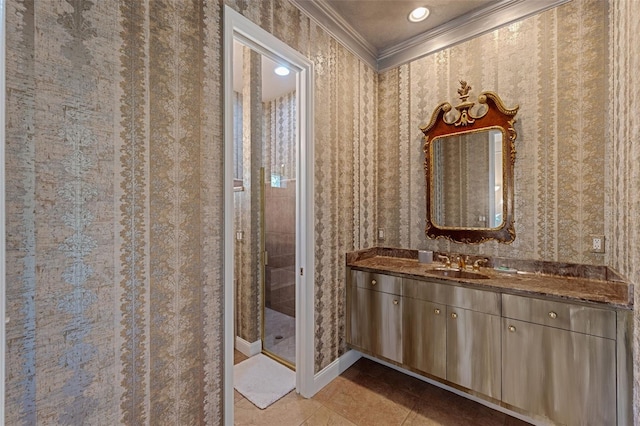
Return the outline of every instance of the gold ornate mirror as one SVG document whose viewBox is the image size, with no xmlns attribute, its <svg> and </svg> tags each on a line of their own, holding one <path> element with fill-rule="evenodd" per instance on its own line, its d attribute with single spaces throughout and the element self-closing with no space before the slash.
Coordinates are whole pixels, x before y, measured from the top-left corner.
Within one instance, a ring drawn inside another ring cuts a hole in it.
<svg viewBox="0 0 640 426">
<path fill-rule="evenodd" d="M 511 243 L 515 238 L 513 203 L 514 187 L 515 140 L 517 136 L 514 126 L 516 113 L 520 107 L 506 108 L 497 93 L 488 91 L 479 94 L 477 107 L 469 98 L 471 87 L 465 81 L 461 81 L 461 87 L 458 91 L 461 102 L 453 109 L 450 103 L 444 102 L 437 106 L 428 125 L 421 128 L 425 136 L 426 216 L 426 235 L 430 238 L 447 238 L 455 242 L 474 243 L 496 240 L 505 243 Z"/>
</svg>

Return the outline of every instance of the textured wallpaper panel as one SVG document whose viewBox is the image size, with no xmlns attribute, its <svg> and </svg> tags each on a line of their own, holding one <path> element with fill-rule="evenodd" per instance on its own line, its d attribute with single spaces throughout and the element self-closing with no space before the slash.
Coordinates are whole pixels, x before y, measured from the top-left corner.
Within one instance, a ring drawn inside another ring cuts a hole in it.
<svg viewBox="0 0 640 426">
<path fill-rule="evenodd" d="M 116 277 L 119 284 L 116 297 L 122 302 L 120 306 L 120 333 L 117 345 L 120 351 L 116 383 L 119 387 L 120 397 L 121 421 L 126 424 L 141 423 L 147 417 L 149 401 L 148 381 L 144 379 L 149 370 L 149 314 L 148 309 L 149 289 L 149 245 L 147 220 L 149 195 L 148 178 L 149 129 L 146 122 L 148 89 L 147 78 L 148 63 L 144 48 L 146 39 L 145 29 L 148 25 L 146 8 L 140 2 L 121 3 L 122 44 L 120 61 L 122 81 L 119 88 L 120 110 L 120 138 L 115 139 L 114 148 L 119 156 L 120 172 L 115 174 L 115 179 L 122 192 L 118 200 L 120 219 L 116 225 L 116 242 L 120 254 Z"/>
<path fill-rule="evenodd" d="M 609 245 L 608 263 L 628 277 L 635 285 L 634 337 L 633 341 L 634 365 L 634 425 L 640 420 L 640 358 L 638 354 L 640 350 L 640 312 L 638 308 L 640 301 L 640 269 L 637 264 L 640 257 L 640 227 L 637 222 L 640 216 L 640 120 L 637 114 L 640 104 L 636 91 L 640 78 L 637 71 L 640 67 L 640 50 L 637 44 L 637 35 L 640 30 L 640 12 L 635 1 L 629 0 L 612 1 L 610 15 L 610 32 L 609 45 L 611 56 L 609 71 L 609 85 L 611 93 L 609 100 L 609 133 L 612 148 L 607 151 L 607 206 L 611 206 L 607 215 L 608 235 L 616 235 Z"/>
<path fill-rule="evenodd" d="M 224 216 L 224 194 L 223 187 L 220 183 L 224 181 L 224 168 L 223 117 L 219 112 L 224 110 L 222 56 L 222 0 L 204 0 L 202 4 L 202 76 L 203 94 L 200 106 L 201 131 L 199 164 L 201 172 L 201 180 L 198 186 L 200 198 L 201 271 L 202 297 L 200 301 L 202 312 L 203 377 L 204 387 L 204 425 L 223 424 L 223 378 L 224 364 L 222 339 L 224 335 L 223 310 L 223 301 L 224 289 L 223 280 L 224 228 L 221 224 L 221 220 Z"/>
<path fill-rule="evenodd" d="M 6 200 L 6 315 L 12 319 L 6 328 L 6 352 L 5 356 L 6 374 L 5 390 L 6 424 L 34 424 L 36 420 L 35 400 L 36 392 L 35 357 L 36 335 L 36 255 L 35 208 L 36 204 L 35 145 L 35 58 L 34 54 L 35 36 L 35 18 L 33 2 L 7 4 L 6 25 L 16 31 L 6 31 L 6 45 L 15 49 L 7 49 L 6 62 L 6 118 L 5 140 L 6 164 L 5 182 Z"/>
<path fill-rule="evenodd" d="M 379 194 L 380 227 L 387 228 L 388 245 L 500 256 L 589 263 L 603 263 L 603 256 L 589 252 L 589 235 L 604 233 L 604 196 L 605 112 L 602 107 L 602 99 L 606 98 L 607 36 L 607 3 L 599 1 L 573 2 L 389 71 L 380 76 L 380 109 L 393 119 L 398 110 L 397 124 L 381 123 L 380 152 L 393 152 L 399 148 L 398 163 L 381 170 Z M 445 100 L 456 103 L 456 91 L 462 78 L 472 86 L 472 97 L 485 90 L 496 91 L 509 106 L 520 105 L 516 126 L 518 133 L 515 178 L 516 240 L 510 245 L 492 243 L 468 245 L 424 239 L 425 187 L 421 148 L 423 143 L 418 127 L 427 123 L 435 106 Z M 386 192 L 393 185 L 399 189 Z"/>
<path fill-rule="evenodd" d="M 6 423 L 12 424 L 211 424 L 221 422 L 221 359 L 222 313 L 221 267 L 222 169 L 220 25 L 221 2 L 94 2 L 82 1 L 8 2 L 7 84 L 12 114 L 7 126 L 7 168 L 13 178 L 7 183 L 9 308 Z"/>
<path fill-rule="evenodd" d="M 6 422 L 17 424 L 59 422 L 69 424 L 115 420 L 111 406 L 114 401 L 112 335 L 105 331 L 114 320 L 112 308 L 97 303 L 98 299 L 114 300 L 110 282 L 113 272 L 113 258 L 104 254 L 104 250 L 113 246 L 111 199 L 113 195 L 113 155 L 107 142 L 113 137 L 110 119 L 114 111 L 108 89 L 116 78 L 112 75 L 100 76 L 96 69 L 114 70 L 117 53 L 104 47 L 115 43 L 115 5 L 53 2 L 23 2 L 8 5 L 7 24 L 17 32 L 8 31 L 7 88 L 15 109 L 7 124 L 7 166 L 9 173 L 16 172 L 16 178 L 7 184 L 8 218 L 8 312 L 13 321 L 8 325 L 7 400 Z M 36 27 L 36 22 L 50 31 L 44 36 Z"/>
<path fill-rule="evenodd" d="M 149 84 L 151 88 L 149 99 L 150 108 L 149 117 L 150 204 L 149 208 L 150 234 L 150 310 L 151 314 L 150 347 L 150 409 L 149 418 L 152 423 L 163 421 L 180 424 L 199 423 L 203 417 L 202 401 L 203 384 L 201 335 L 202 331 L 201 305 L 199 230 L 199 192 L 193 190 L 200 184 L 200 169 L 191 165 L 198 163 L 200 134 L 199 105 L 202 84 L 201 15 L 197 2 L 155 1 L 149 4 Z"/>
<path fill-rule="evenodd" d="M 315 226 L 316 249 L 315 341 L 316 345 L 315 364 L 316 372 L 326 366 L 346 350 L 344 331 L 345 277 L 344 252 L 374 245 L 377 211 L 377 74 L 354 56 L 327 33 L 285 0 L 254 2 L 242 0 L 225 0 L 226 4 L 283 40 L 313 61 L 315 68 L 315 141 L 316 159 L 314 170 L 316 188 L 315 209 L 316 217 Z M 255 300 L 257 289 L 249 290 L 245 287 L 236 303 L 245 313 L 244 299 Z"/>
</svg>

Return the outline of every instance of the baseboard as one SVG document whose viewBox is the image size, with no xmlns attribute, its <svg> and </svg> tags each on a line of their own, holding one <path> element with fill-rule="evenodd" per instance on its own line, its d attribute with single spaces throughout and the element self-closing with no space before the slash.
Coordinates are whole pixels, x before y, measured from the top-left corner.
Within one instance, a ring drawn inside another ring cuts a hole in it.
<svg viewBox="0 0 640 426">
<path fill-rule="evenodd" d="M 313 384 L 312 395 L 308 396 L 309 397 L 313 396 L 351 366 L 362 357 L 361 353 L 355 350 L 350 350 L 335 360 L 322 370 L 316 374 L 315 373 Z"/>
<path fill-rule="evenodd" d="M 246 356 L 250 357 L 261 353 L 262 349 L 262 341 L 258 340 L 252 343 L 245 340 L 240 337 L 236 336 L 235 343 L 235 349 L 242 353 Z"/>
</svg>

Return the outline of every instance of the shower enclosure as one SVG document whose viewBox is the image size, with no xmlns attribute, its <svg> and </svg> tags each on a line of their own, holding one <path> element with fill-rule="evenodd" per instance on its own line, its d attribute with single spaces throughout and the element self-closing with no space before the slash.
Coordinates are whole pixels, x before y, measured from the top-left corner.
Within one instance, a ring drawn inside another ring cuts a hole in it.
<svg viewBox="0 0 640 426">
<path fill-rule="evenodd" d="M 233 50 L 240 53 L 234 60 L 234 68 L 242 71 L 234 79 L 234 167 L 236 180 L 234 231 L 236 235 L 235 254 L 235 272 L 236 336 L 252 344 L 261 339 L 262 352 L 295 369 L 296 259 L 296 108 L 295 75 L 289 77 L 289 83 L 283 83 L 282 77 L 274 75 L 274 69 L 281 65 L 274 60 L 241 45 Z"/>
</svg>

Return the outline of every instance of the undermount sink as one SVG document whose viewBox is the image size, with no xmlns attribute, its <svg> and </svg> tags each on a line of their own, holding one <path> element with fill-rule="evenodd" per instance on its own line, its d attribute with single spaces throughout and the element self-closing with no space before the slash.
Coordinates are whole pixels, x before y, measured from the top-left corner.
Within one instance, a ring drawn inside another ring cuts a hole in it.
<svg viewBox="0 0 640 426">
<path fill-rule="evenodd" d="M 454 278 L 469 279 L 488 279 L 489 277 L 485 275 L 479 273 L 461 270 L 459 269 L 445 269 L 437 268 L 430 270 L 426 271 L 427 273 L 444 277 Z"/>
</svg>

